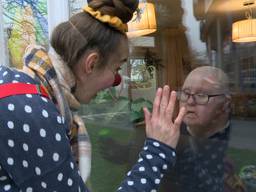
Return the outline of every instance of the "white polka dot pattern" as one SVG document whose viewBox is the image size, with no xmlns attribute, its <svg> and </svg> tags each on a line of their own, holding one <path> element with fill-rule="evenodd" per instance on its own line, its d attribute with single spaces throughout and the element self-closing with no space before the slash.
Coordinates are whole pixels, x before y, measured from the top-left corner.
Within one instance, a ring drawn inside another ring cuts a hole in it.
<svg viewBox="0 0 256 192">
<path fill-rule="evenodd" d="M 68 123 L 63 116 L 61 116 L 53 102 L 39 95 L 26 94 L 13 97 L 9 97 L 4 100 L 0 100 L 0 110 L 5 110 L 0 116 L 0 152 L 4 160 L 0 159 L 0 190 L 16 192 L 22 191 L 26 192 L 47 191 L 77 191 L 88 192 L 81 178 L 75 165 L 69 145 L 69 141 L 65 129 Z M 175 159 L 175 152 L 170 148 L 153 139 L 147 139 L 143 149 L 140 154 L 140 157 L 132 170 L 128 173 L 126 178 L 118 189 L 118 191 L 146 191 L 153 192 L 157 191 L 162 177 Z M 24 82 L 30 84 L 35 84 L 35 81 L 28 76 L 16 71 L 5 67 L 0 67 L 0 83 L 13 82 Z M 12 178 L 16 179 L 15 183 L 22 183 L 28 180 L 20 188 L 13 184 Z M 4 170 L 1 165 L 5 163 Z M 5 185 L 1 185 L 1 182 L 5 182 Z"/>
<path fill-rule="evenodd" d="M 47 191 L 70 191 L 77 191 L 88 192 L 81 178 L 78 174 L 78 170 L 73 161 L 72 155 L 69 147 L 69 143 L 64 126 L 64 117 L 61 116 L 53 102 L 39 95 L 25 94 L 13 97 L 9 97 L 5 99 L 0 99 L 0 150 L 1 154 L 0 163 L 0 191 L 18 192 L 22 191 L 26 192 Z M 0 83 L 13 83 L 24 82 L 30 84 L 36 84 L 30 77 L 19 72 L 15 72 L 15 68 L 11 70 L 6 67 L 4 71 L 0 66 Z M 22 183 L 27 180 L 22 186 L 22 188 L 18 188 L 11 179 L 15 178 L 17 183 Z M 4 169 L 2 168 L 2 164 L 5 164 Z M 56 182 L 61 182 L 57 186 Z"/>
<path fill-rule="evenodd" d="M 144 146 L 136 165 L 134 166 L 132 170 L 127 173 L 127 178 L 123 181 L 122 185 L 118 189 L 118 191 L 125 192 L 131 189 L 137 191 L 145 191 L 156 192 L 159 187 L 161 180 L 168 169 L 168 165 L 172 165 L 175 160 L 175 152 L 170 148 L 165 145 L 161 145 L 161 143 L 152 139 L 147 139 Z"/>
</svg>

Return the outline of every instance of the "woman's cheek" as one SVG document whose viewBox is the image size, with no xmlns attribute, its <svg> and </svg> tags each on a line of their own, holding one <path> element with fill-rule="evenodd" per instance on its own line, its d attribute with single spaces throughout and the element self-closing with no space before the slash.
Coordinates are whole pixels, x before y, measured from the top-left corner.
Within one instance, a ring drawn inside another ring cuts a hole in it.
<svg viewBox="0 0 256 192">
<path fill-rule="evenodd" d="M 111 76 L 109 77 L 103 82 L 102 89 L 104 89 L 112 87 L 113 84 L 115 79 L 113 78 L 115 77 Z"/>
</svg>

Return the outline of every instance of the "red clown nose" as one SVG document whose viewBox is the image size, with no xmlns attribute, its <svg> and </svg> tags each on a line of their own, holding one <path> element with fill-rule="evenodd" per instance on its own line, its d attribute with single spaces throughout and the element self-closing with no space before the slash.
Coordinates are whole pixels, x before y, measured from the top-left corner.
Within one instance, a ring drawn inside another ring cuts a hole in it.
<svg viewBox="0 0 256 192">
<path fill-rule="evenodd" d="M 120 75 L 121 74 L 116 73 L 115 78 L 115 79 L 112 86 L 115 87 L 113 86 L 117 86 L 121 83 L 122 79 Z"/>
</svg>

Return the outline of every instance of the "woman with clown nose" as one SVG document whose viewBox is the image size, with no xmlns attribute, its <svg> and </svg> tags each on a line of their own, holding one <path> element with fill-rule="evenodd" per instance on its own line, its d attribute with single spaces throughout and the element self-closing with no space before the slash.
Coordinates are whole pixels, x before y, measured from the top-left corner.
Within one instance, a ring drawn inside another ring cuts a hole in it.
<svg viewBox="0 0 256 192">
<path fill-rule="evenodd" d="M 81 103 L 87 103 L 100 91 L 120 83 L 121 78 L 118 72 L 123 63 L 127 62 L 128 54 L 127 23 L 132 17 L 138 5 L 138 0 L 90 0 L 82 11 L 56 27 L 51 36 L 51 43 L 52 49 L 48 52 L 43 47 L 36 45 L 30 45 L 26 50 L 24 57 L 24 66 L 22 70 L 18 70 L 6 67 L 0 65 L 0 179 L 0 191 L 24 191 L 29 192 L 52 191 L 90 191 L 84 184 L 90 173 L 91 147 L 88 135 L 82 120 L 75 112 L 79 107 Z M 162 177 L 172 166 L 176 157 L 175 149 L 180 133 L 179 129 L 185 110 L 181 109 L 176 119 L 173 121 L 173 114 L 176 97 L 176 92 L 170 92 L 169 86 L 157 90 L 152 113 L 144 108 L 147 138 L 144 147 L 138 156 L 138 161 L 124 179 L 117 191 L 157 191 Z"/>
</svg>

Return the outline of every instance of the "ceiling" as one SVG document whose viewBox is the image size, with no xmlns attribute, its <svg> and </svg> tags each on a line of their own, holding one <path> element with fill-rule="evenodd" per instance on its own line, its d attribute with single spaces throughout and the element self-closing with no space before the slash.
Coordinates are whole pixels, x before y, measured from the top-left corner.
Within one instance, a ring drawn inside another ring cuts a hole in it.
<svg viewBox="0 0 256 192">
<path fill-rule="evenodd" d="M 244 11 L 249 9 L 249 7 L 255 9 L 256 7 L 256 5 L 254 0 L 228 0 L 222 1 L 224 0 L 220 0 L 218 1 L 214 1 L 217 2 L 215 7 L 214 5 L 215 10 L 212 11 L 223 12 L 234 12 L 244 10 Z M 252 5 L 246 6 L 242 5 L 245 3 L 255 3 Z"/>
<path fill-rule="evenodd" d="M 161 27 L 174 27 L 180 25 L 182 22 L 184 11 L 182 7 L 182 1 L 192 1 L 194 0 L 147 0 L 152 2 L 156 5 L 156 9 L 158 21 L 158 26 Z M 209 10 L 212 13 L 224 14 L 232 12 L 241 12 L 242 16 L 244 13 L 249 7 L 253 9 L 254 15 L 256 16 L 256 0 L 213 0 L 208 2 L 213 2 L 212 3 Z M 207 2 L 206 0 L 195 0 L 193 1 L 200 2 L 198 6 L 202 6 L 202 10 L 205 10 L 205 3 L 202 2 Z M 244 2 L 255 2 L 253 5 L 247 6 L 243 6 Z"/>
<path fill-rule="evenodd" d="M 158 27 L 175 27 L 179 26 L 182 22 L 182 19 L 184 11 L 182 7 L 182 3 L 181 0 L 156 0 L 153 2 L 155 2 L 157 17 L 158 23 Z"/>
<path fill-rule="evenodd" d="M 249 7 L 252 8 L 253 12 L 253 17 L 256 17 L 256 0 L 201 0 L 146 0 L 155 4 L 157 17 L 157 22 L 158 28 L 169 28 L 176 27 L 182 25 L 183 21 L 184 12 L 188 11 L 182 8 L 184 1 L 191 1 L 195 4 L 200 7 L 201 13 L 204 19 L 205 14 L 206 16 L 205 10 L 205 6 L 206 8 L 205 2 L 211 2 L 210 7 L 208 11 L 214 15 L 217 16 L 217 15 L 221 15 L 232 14 L 233 19 L 236 20 L 245 16 L 245 11 L 247 11 Z M 254 4 L 249 6 L 243 6 L 244 2 L 254 2 Z M 193 5 L 192 8 L 190 9 L 193 9 Z M 195 14 L 195 9 L 194 12 Z"/>
</svg>

